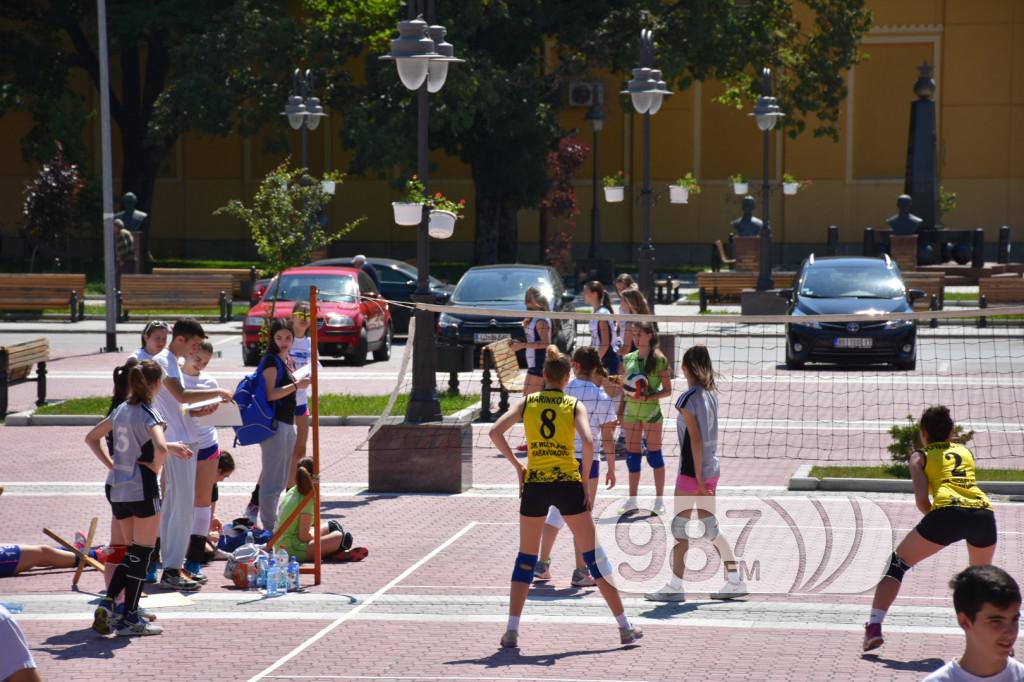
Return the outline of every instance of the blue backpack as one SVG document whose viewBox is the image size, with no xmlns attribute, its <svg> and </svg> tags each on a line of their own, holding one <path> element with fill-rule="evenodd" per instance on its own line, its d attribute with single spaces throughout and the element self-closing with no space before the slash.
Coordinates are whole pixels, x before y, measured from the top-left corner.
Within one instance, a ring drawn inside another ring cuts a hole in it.
<svg viewBox="0 0 1024 682">
<path fill-rule="evenodd" d="M 273 357 L 277 365 L 278 372 L 275 384 L 279 388 L 285 374 L 285 369 L 279 357 L 266 354 L 254 372 L 244 377 L 237 386 L 233 398 L 239 409 L 242 425 L 233 427 L 236 433 L 235 445 L 247 445 L 258 444 L 274 435 L 277 425 L 274 406 L 268 401 L 266 387 L 263 374 L 268 357 Z"/>
</svg>

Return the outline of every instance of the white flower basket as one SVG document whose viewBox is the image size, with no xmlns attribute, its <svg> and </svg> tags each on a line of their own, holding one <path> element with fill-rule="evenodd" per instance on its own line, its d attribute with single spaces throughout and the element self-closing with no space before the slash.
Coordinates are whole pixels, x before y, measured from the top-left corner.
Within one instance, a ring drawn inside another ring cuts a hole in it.
<svg viewBox="0 0 1024 682">
<path fill-rule="evenodd" d="M 334 195 L 336 190 L 336 181 L 328 180 L 322 180 L 321 182 L 323 191 L 329 195 Z"/>
<path fill-rule="evenodd" d="M 747 194 L 749 187 L 749 182 L 733 182 L 733 187 L 735 195 L 743 195 Z"/>
<path fill-rule="evenodd" d="M 677 185 L 669 185 L 670 197 L 670 202 L 676 204 L 688 204 L 689 189 L 683 186 Z"/>
<path fill-rule="evenodd" d="M 428 233 L 431 238 L 444 239 L 450 238 L 453 234 L 457 217 L 453 212 L 442 210 L 431 210 Z"/>
<path fill-rule="evenodd" d="M 412 226 L 419 225 L 422 220 L 423 203 L 401 202 L 392 202 L 395 223 L 399 225 Z"/>
<path fill-rule="evenodd" d="M 799 182 L 794 182 L 792 183 L 783 183 L 783 193 L 786 195 L 797 195 L 799 188 Z"/>
<path fill-rule="evenodd" d="M 610 203 L 615 203 L 624 201 L 624 194 L 625 186 L 619 186 L 617 187 L 604 187 L 604 190 L 606 201 Z"/>
</svg>

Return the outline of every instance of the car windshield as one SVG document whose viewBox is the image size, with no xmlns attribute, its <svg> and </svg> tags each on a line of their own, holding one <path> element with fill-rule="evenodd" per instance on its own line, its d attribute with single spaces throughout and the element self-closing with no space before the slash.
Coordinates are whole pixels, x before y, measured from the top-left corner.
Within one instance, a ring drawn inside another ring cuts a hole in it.
<svg viewBox="0 0 1024 682">
<path fill-rule="evenodd" d="M 279 286 L 271 286 L 264 300 L 292 301 L 309 299 L 309 286 L 316 286 L 319 290 L 319 300 L 337 302 L 356 302 L 357 288 L 354 279 L 347 275 L 325 274 L 299 274 L 283 276 Z"/>
<path fill-rule="evenodd" d="M 554 292 L 552 285 L 543 271 L 522 269 L 482 269 L 468 271 L 459 282 L 452 296 L 452 303 L 507 302 L 523 302 L 526 290 L 532 286 L 537 286 L 549 301 L 553 299 Z"/>
<path fill-rule="evenodd" d="M 881 270 L 874 268 L 832 268 L 814 267 L 807 271 L 803 284 L 799 292 L 801 296 L 812 298 L 860 298 L 891 299 L 905 296 L 902 280 L 892 271 L 887 269 Z"/>
</svg>

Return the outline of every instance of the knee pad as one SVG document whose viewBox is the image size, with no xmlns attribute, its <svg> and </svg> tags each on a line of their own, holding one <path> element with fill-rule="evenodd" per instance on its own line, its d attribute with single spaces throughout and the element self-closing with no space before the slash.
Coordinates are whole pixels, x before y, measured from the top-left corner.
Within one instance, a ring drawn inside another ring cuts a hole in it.
<svg viewBox="0 0 1024 682">
<path fill-rule="evenodd" d="M 612 567 L 607 555 L 600 546 L 592 550 L 581 553 L 583 560 L 586 565 L 591 576 L 596 580 L 605 579 L 612 574 Z"/>
<path fill-rule="evenodd" d="M 631 473 L 639 473 L 641 470 L 642 460 L 642 456 L 640 453 L 632 452 L 626 452 L 626 460 L 627 470 Z"/>
<path fill-rule="evenodd" d="M 560 530 L 565 526 L 565 521 L 558 509 L 553 506 L 549 508 L 545 523 L 547 525 Z"/>
<path fill-rule="evenodd" d="M 911 568 L 907 563 L 894 552 L 893 551 L 884 576 L 892 578 L 901 583 L 905 574 L 905 572 Z"/>
<path fill-rule="evenodd" d="M 123 561 L 127 551 L 127 545 L 111 545 L 108 550 L 103 559 L 104 563 L 114 564 L 118 564 Z"/>
<path fill-rule="evenodd" d="M 520 552 L 517 556 L 514 569 L 512 574 L 511 581 L 528 584 L 532 584 L 534 573 L 538 559 L 538 555 L 530 555 Z"/>
<path fill-rule="evenodd" d="M 661 450 L 648 450 L 647 455 L 647 461 L 652 469 L 657 469 L 664 468 L 665 464 L 662 452 Z"/>
</svg>

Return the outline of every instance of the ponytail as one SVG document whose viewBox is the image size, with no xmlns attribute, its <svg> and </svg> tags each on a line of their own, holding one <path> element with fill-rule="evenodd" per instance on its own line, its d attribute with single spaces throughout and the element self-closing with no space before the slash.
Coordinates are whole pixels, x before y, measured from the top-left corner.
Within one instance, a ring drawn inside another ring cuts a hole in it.
<svg viewBox="0 0 1024 682">
<path fill-rule="evenodd" d="M 650 322 L 636 322 L 635 324 L 637 331 L 642 331 L 651 335 L 650 348 L 644 363 L 644 373 L 649 375 L 655 372 L 659 363 L 665 356 L 658 347 L 658 332 L 656 326 Z"/>
<path fill-rule="evenodd" d="M 592 346 L 582 346 L 576 349 L 572 357 L 572 361 L 578 364 L 582 376 L 591 377 L 595 374 L 602 378 L 607 378 L 608 374 L 606 369 L 603 365 L 596 349 Z"/>
<path fill-rule="evenodd" d="M 607 308 L 610 312 L 612 309 L 612 303 L 611 298 L 601 282 L 597 280 L 588 281 L 584 286 L 585 288 L 597 294 L 600 300 L 600 307 Z"/>
<path fill-rule="evenodd" d="M 129 391 L 129 374 L 131 369 L 139 365 L 139 360 L 135 357 L 130 357 L 124 365 L 116 367 L 113 371 L 113 382 L 114 388 L 107 414 L 109 414 L 128 399 Z"/>
<path fill-rule="evenodd" d="M 544 369 L 544 377 L 549 384 L 561 385 L 568 377 L 571 371 L 571 365 L 569 359 L 560 351 L 556 345 L 549 345 L 546 350 L 546 359 Z"/>
<path fill-rule="evenodd" d="M 150 403 L 159 389 L 159 383 L 163 376 L 162 368 L 155 362 L 148 359 L 128 369 L 128 384 L 130 391 L 130 396 L 127 400 L 128 404 L 136 405 L 141 403 L 146 404 Z"/>
<path fill-rule="evenodd" d="M 312 473 L 313 467 L 313 460 L 308 457 L 304 457 L 297 462 L 296 471 L 296 485 L 301 495 L 305 496 L 311 493 L 314 488 Z"/>
</svg>

